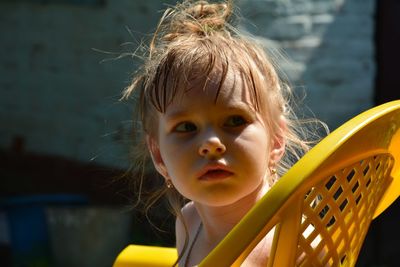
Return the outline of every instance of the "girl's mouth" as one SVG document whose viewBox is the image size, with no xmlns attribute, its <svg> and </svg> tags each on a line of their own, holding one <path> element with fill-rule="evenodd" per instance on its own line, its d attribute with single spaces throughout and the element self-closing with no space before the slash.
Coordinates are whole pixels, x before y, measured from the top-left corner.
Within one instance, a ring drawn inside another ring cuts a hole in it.
<svg viewBox="0 0 400 267">
<path fill-rule="evenodd" d="M 229 171 L 221 169 L 213 169 L 207 171 L 202 175 L 199 178 L 199 180 L 206 181 L 214 181 L 226 179 L 233 175 L 233 173 Z"/>
</svg>

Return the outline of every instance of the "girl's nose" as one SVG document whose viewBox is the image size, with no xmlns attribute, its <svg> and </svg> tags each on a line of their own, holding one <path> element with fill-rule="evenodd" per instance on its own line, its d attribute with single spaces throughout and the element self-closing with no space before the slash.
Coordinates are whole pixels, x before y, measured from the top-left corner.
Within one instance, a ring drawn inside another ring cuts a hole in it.
<svg viewBox="0 0 400 267">
<path fill-rule="evenodd" d="M 199 154 L 202 156 L 220 156 L 224 154 L 226 150 L 226 148 L 225 146 L 218 137 L 214 136 L 215 137 L 210 137 L 205 140 L 201 145 L 199 148 Z"/>
</svg>

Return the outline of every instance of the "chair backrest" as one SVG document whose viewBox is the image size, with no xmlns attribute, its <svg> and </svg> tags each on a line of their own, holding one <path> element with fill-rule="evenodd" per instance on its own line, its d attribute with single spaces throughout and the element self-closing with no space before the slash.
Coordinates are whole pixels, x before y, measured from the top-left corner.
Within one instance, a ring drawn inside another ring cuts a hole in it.
<svg viewBox="0 0 400 267">
<path fill-rule="evenodd" d="M 400 195 L 400 101 L 393 101 L 366 111 L 349 121 L 333 132 L 311 150 L 285 174 L 210 254 L 198 266 L 239 266 L 251 251 L 268 232 L 274 229 L 275 235 L 268 266 L 354 266 L 371 221 L 390 205 Z"/>
</svg>

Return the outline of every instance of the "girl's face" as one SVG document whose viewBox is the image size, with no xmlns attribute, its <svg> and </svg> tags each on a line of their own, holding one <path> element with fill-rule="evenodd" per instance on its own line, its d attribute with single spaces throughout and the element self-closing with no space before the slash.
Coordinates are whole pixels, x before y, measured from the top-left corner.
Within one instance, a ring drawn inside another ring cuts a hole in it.
<svg viewBox="0 0 400 267">
<path fill-rule="evenodd" d="M 212 206 L 223 206 L 231 204 L 253 194 L 257 197 L 267 184 L 266 179 L 269 174 L 269 166 L 278 161 L 283 152 L 284 144 L 279 140 L 271 140 L 271 135 L 259 113 L 255 111 L 248 90 L 238 77 L 230 72 L 227 76 L 215 103 L 215 98 L 218 85 L 211 82 L 203 90 L 203 83 L 193 84 L 193 89 L 176 96 L 172 103 L 167 107 L 166 112 L 158 114 L 158 135 L 154 138 L 148 137 L 148 144 L 156 168 L 165 178 L 171 180 L 176 190 L 185 197 L 200 204 Z"/>
</svg>

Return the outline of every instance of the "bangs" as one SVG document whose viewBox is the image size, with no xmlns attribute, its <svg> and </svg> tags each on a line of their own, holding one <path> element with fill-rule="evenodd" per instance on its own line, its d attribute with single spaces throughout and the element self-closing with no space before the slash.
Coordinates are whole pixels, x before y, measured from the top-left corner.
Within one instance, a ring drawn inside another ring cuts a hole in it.
<svg viewBox="0 0 400 267">
<path fill-rule="evenodd" d="M 233 73 L 234 81 L 234 85 L 236 79 L 241 79 L 243 85 L 250 89 L 252 102 L 256 111 L 259 111 L 259 99 L 256 80 L 260 79 L 256 65 L 247 57 L 242 56 L 244 51 L 234 47 L 221 40 L 216 41 L 209 38 L 205 38 L 194 42 L 188 42 L 184 44 L 174 46 L 159 63 L 154 76 L 145 93 L 154 108 L 161 113 L 165 113 L 168 105 L 172 103 L 177 96 L 182 96 L 187 92 L 191 90 L 204 90 L 211 85 L 216 88 L 214 102 L 217 102 L 222 87 L 228 75 L 228 71 Z M 232 86 L 233 91 L 235 86 Z"/>
</svg>

